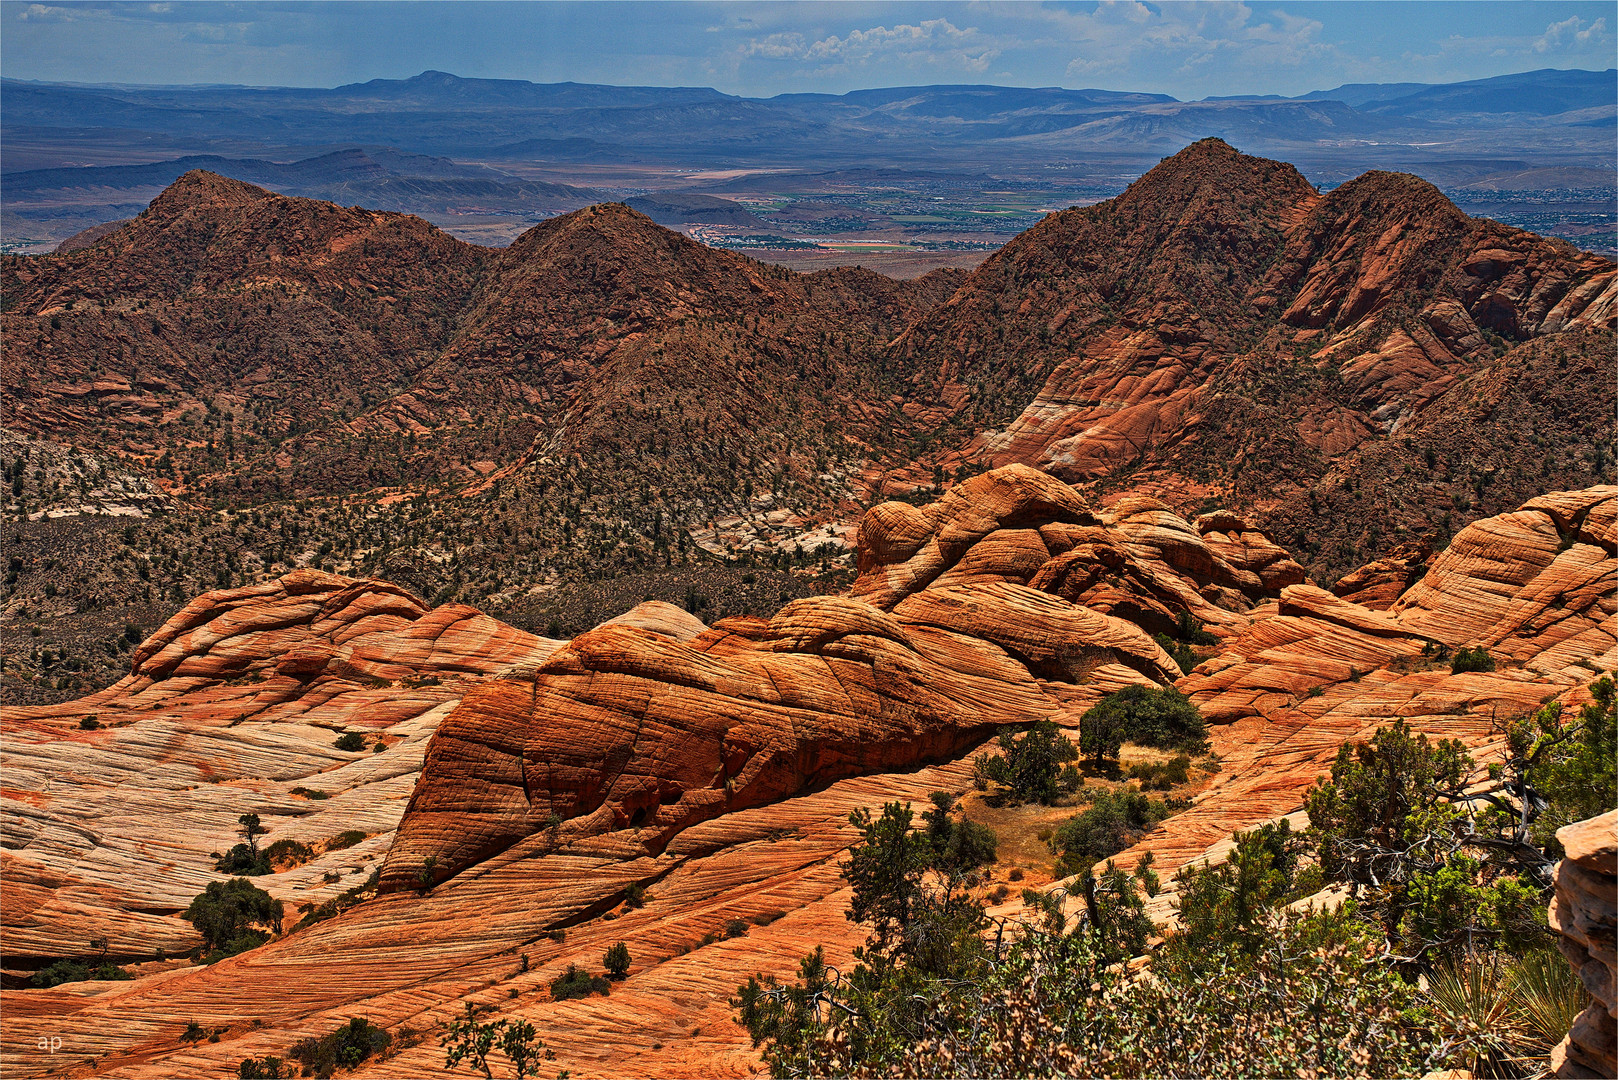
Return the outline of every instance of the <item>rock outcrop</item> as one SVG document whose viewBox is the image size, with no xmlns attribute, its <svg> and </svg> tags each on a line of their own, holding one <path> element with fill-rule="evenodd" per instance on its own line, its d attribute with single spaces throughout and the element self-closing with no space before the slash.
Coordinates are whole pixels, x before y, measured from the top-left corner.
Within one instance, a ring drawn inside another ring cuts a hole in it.
<svg viewBox="0 0 1618 1080">
<path fill-rule="evenodd" d="M 970 789 L 973 744 L 999 727 L 1047 716 L 1066 726 L 1111 688 L 1174 679 L 1209 715 L 1222 768 L 1194 802 L 1117 859 L 1125 867 L 1150 850 L 1162 875 L 1228 845 L 1231 832 L 1296 810 L 1339 746 L 1401 716 L 1427 734 L 1459 738 L 1487 759 L 1502 716 L 1580 699 L 1592 665 L 1618 666 L 1610 598 L 1612 488 L 1560 493 L 1462 531 L 1390 610 L 1376 610 L 1299 581 L 1261 533 L 1220 512 L 1191 523 L 1147 501 L 1101 508 L 1047 475 L 1014 466 L 971 479 L 931 506 L 876 506 L 861 527 L 861 576 L 848 596 L 798 599 L 769 619 L 729 619 L 708 628 L 665 606 L 647 605 L 564 644 L 535 639 L 457 605 L 432 611 L 385 583 L 306 573 L 267 590 L 212 594 L 142 647 L 126 684 L 77 705 L 5 713 L 5 952 L 12 958 L 82 955 L 95 935 L 124 963 L 193 943 L 174 912 L 213 875 L 207 847 L 227 844 L 236 814 L 257 811 L 280 837 L 317 848 L 310 863 L 257 880 L 296 906 L 332 897 L 377 869 L 392 891 L 214 966 L 137 967 L 136 980 L 8 992 L 2 1053 L 7 1075 L 39 1076 L 54 1066 L 31 1049 L 39 1024 L 71 1032 L 70 1053 L 102 1074 L 136 1077 L 221 1074 L 362 1014 L 395 1033 L 397 1052 L 365 1073 L 410 1078 L 442 1067 L 434 1033 L 471 1003 L 533 1024 L 567 1069 L 595 1076 L 749 1076 L 759 1064 L 727 1001 L 750 972 L 790 978 L 800 957 L 818 946 L 845 971 L 864 932 L 843 919 L 849 900 L 837 867 L 855 837 L 849 811 Z M 543 988 L 570 964 L 592 967 L 619 940 L 634 962 L 610 998 L 553 1003 Z M 1221 639 L 1181 678 L 1145 630 L 1188 611 Z M 1424 646 L 1473 644 L 1478 627 L 1465 611 L 1486 602 L 1510 631 L 1489 640 L 1496 671 L 1454 674 Z M 330 747 L 337 730 L 366 730 L 389 748 L 350 755 Z M 219 1043 L 180 1041 L 189 1022 L 219 1031 Z M 324 843 L 347 829 L 370 834 L 350 849 Z M 1564 840 L 1573 866 L 1587 846 L 1580 834 Z M 623 905 L 631 884 L 645 890 L 644 908 Z M 88 705 L 109 727 L 81 732 Z M 747 935 L 721 938 L 739 920 Z"/>
<path fill-rule="evenodd" d="M 1069 727 L 1102 694 L 1130 683 L 1163 684 L 1181 672 L 1139 623 L 1106 609 L 1139 615 L 1213 609 L 1179 567 L 1244 575 L 1254 594 L 1263 595 L 1263 580 L 1220 559 L 1187 523 L 1161 511 L 1150 525 L 1095 515 L 1072 489 L 1035 470 L 1015 465 L 972 479 L 929 507 L 892 503 L 872 509 L 861 529 L 861 575 L 848 596 L 798 599 L 769 620 L 729 619 L 686 641 L 650 628 L 608 624 L 575 639 L 527 678 L 506 678 L 471 692 L 441 726 L 382 876 L 385 891 L 415 887 L 425 866 L 442 881 L 535 835 L 552 833 L 558 846 L 613 832 L 628 849 L 655 855 L 680 833 L 705 820 L 772 802 L 847 776 L 890 771 L 954 759 L 999 729 L 1050 718 Z M 1133 536 L 1174 536 L 1177 563 L 1160 557 L 1168 542 L 1131 550 Z"/>
<path fill-rule="evenodd" d="M 362 882 L 387 850 L 433 728 L 476 680 L 561 644 L 525 634 L 461 604 L 432 609 L 390 583 L 300 570 L 273 583 L 201 595 L 134 651 L 131 674 L 98 694 L 62 705 L 0 710 L 6 784 L 0 795 L 0 858 L 7 884 L 3 919 L 6 956 L 39 961 L 85 953 L 90 938 L 106 938 L 109 956 L 148 960 L 156 951 L 183 952 L 198 943 L 191 926 L 175 917 L 216 873 L 213 859 L 236 842 L 236 817 L 257 812 L 268 830 L 264 843 L 290 839 L 312 848 L 311 860 L 261 881 L 292 908 L 321 903 Z M 363 750 L 341 751 L 333 743 L 345 731 L 364 735 Z"/>
<path fill-rule="evenodd" d="M 1552 1075 L 1562 1078 L 1607 1078 L 1618 1074 L 1618 955 L 1618 828 L 1618 809 L 1559 829 L 1556 835 L 1566 854 L 1555 870 L 1555 894 L 1549 910 L 1550 925 L 1561 935 L 1558 944 L 1592 998 L 1590 1004 L 1579 1014 L 1566 1038 L 1554 1049 L 1551 1057 Z"/>
<path fill-rule="evenodd" d="M 1164 160 L 1115 200 L 1052 214 L 985 261 L 950 301 L 925 315 L 890 347 L 895 359 L 917 365 L 951 399 L 962 449 L 942 456 L 946 470 L 958 461 L 1023 462 L 1106 491 L 1156 495 L 1183 513 L 1213 498 L 1245 509 L 1326 581 L 1445 526 L 1508 510 L 1550 486 L 1573 487 L 1605 479 L 1604 458 L 1588 448 L 1608 442 L 1616 402 L 1608 371 L 1618 308 L 1618 269 L 1607 259 L 1458 211 L 1434 186 L 1414 176 L 1373 171 L 1322 195 L 1288 164 L 1245 156 L 1218 139 L 1205 139 Z M 1511 448 L 1529 432 L 1533 450 Z"/>
</svg>

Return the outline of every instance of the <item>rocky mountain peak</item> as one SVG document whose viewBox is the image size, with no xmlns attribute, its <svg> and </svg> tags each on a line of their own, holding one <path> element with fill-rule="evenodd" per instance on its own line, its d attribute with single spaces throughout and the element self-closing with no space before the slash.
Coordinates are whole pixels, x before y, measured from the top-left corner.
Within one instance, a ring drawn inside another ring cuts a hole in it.
<svg viewBox="0 0 1618 1080">
<path fill-rule="evenodd" d="M 165 189 L 140 216 L 144 220 L 159 222 L 198 210 L 243 208 L 262 201 L 282 197 L 263 188 L 201 169 L 196 169 L 182 175 Z"/>
</svg>

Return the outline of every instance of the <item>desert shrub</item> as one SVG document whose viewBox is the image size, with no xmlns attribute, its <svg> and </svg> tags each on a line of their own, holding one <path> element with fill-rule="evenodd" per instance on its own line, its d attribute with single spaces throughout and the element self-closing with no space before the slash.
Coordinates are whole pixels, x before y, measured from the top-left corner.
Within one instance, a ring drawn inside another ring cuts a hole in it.
<svg viewBox="0 0 1618 1080">
<path fill-rule="evenodd" d="M 299 865 L 313 858 L 314 852 L 309 846 L 298 841 L 286 839 L 275 842 L 263 851 L 263 857 L 273 867 L 279 864 L 294 866 Z"/>
<path fill-rule="evenodd" d="M 268 831 L 262 826 L 258 814 L 248 813 L 238 817 L 238 828 L 243 840 L 217 859 L 215 865 L 216 871 L 234 875 L 252 875 L 257 876 L 273 872 L 270 860 L 257 848 L 257 838 Z"/>
<path fill-rule="evenodd" d="M 326 850 L 331 851 L 340 850 L 352 847 L 365 839 L 367 834 L 359 830 L 349 830 L 339 834 L 328 841 L 326 845 Z"/>
<path fill-rule="evenodd" d="M 1256 955 L 1269 931 L 1273 909 L 1294 898 L 1294 884 L 1304 843 L 1301 835 L 1293 833 L 1287 820 L 1235 835 L 1235 845 L 1224 862 L 1214 865 L 1188 864 L 1175 875 L 1181 929 L 1169 943 L 1194 964 L 1210 943 L 1223 943 Z"/>
<path fill-rule="evenodd" d="M 334 916 L 362 902 L 366 898 L 365 894 L 374 890 L 379 883 L 380 867 L 374 867 L 371 873 L 364 882 L 349 889 L 337 897 L 307 909 L 294 930 Z"/>
<path fill-rule="evenodd" d="M 1466 790 L 1476 766 L 1463 745 L 1455 740 L 1432 743 L 1400 721 L 1377 731 L 1369 742 L 1341 748 L 1328 779 L 1319 780 L 1305 801 L 1322 872 L 1327 879 L 1368 887 L 1366 909 L 1379 920 L 1393 950 L 1407 967 L 1420 971 L 1485 946 L 1521 953 L 1549 940 L 1545 919 L 1553 857 L 1532 843 L 1537 807 L 1546 803 L 1532 784 L 1535 765 L 1543 756 L 1530 747 L 1529 725 L 1512 725 L 1506 760 L 1491 769 L 1502 781 L 1499 794 L 1484 794 L 1481 808 L 1473 808 Z"/>
<path fill-rule="evenodd" d="M 1129 777 L 1140 780 L 1144 788 L 1160 790 L 1168 790 L 1176 785 L 1186 783 L 1189 779 L 1190 759 L 1188 755 L 1180 754 L 1166 762 L 1139 762 L 1131 764 L 1127 771 Z"/>
<path fill-rule="evenodd" d="M 553 1000 L 559 1001 L 586 997 L 598 993 L 605 996 L 610 994 L 610 985 L 607 979 L 600 976 L 593 976 L 585 970 L 570 964 L 565 972 L 549 984 Z"/>
<path fill-rule="evenodd" d="M 304 1076 L 330 1077 L 338 1069 L 353 1069 L 368 1058 L 386 1050 L 392 1041 L 387 1031 L 370 1023 L 366 1018 L 352 1017 L 348 1022 L 322 1037 L 303 1039 L 290 1049 L 289 1056 L 302 1064 Z"/>
<path fill-rule="evenodd" d="M 637 883 L 632 883 L 625 889 L 625 903 L 632 908 L 640 908 L 644 906 L 647 899 L 647 895 L 643 886 Z"/>
<path fill-rule="evenodd" d="M 1054 832 L 1049 842 L 1050 849 L 1058 855 L 1058 865 L 1063 873 L 1076 873 L 1098 860 L 1110 857 L 1130 846 L 1155 824 L 1168 816 L 1169 810 L 1165 803 L 1136 791 L 1126 789 L 1102 794 L 1084 811 L 1071 817 Z"/>
<path fill-rule="evenodd" d="M 98 960 L 60 959 L 36 972 L 30 977 L 29 984 L 36 988 L 50 988 L 66 983 L 93 980 L 131 980 L 133 976 L 116 965 Z"/>
<path fill-rule="evenodd" d="M 879 1074 L 997 1077 L 1109 1076 L 1114 1077 L 1419 1076 L 1442 1060 L 1438 1039 L 1413 1011 L 1414 989 L 1375 961 L 1375 944 L 1320 950 L 1298 949 L 1299 931 L 1278 926 L 1258 956 L 1216 948 L 1203 974 L 1167 970 L 1140 982 L 1108 976 L 1092 982 L 1066 963 L 1042 966 L 1032 960 L 1056 950 L 1048 935 L 1038 935 L 1010 966 L 1014 977 L 996 979 L 970 1008 L 946 1019 L 913 1049 L 910 1062 L 890 1062 Z M 839 1073 L 835 1039 L 826 1039 L 831 1075 Z"/>
<path fill-rule="evenodd" d="M 1451 664 L 1451 674 L 1457 673 L 1494 671 L 1497 667 L 1494 659 L 1482 646 L 1472 647 L 1462 647 L 1455 651 Z"/>
<path fill-rule="evenodd" d="M 348 752 L 355 752 L 365 749 L 365 736 L 357 732 L 346 732 L 338 737 L 334 742 L 334 746 L 341 751 Z"/>
<path fill-rule="evenodd" d="M 274 1055 L 266 1055 L 262 1057 L 242 1059 L 238 1066 L 238 1080 L 280 1080 L 293 1077 L 295 1073 L 294 1068 L 289 1063 Z"/>
<path fill-rule="evenodd" d="M 1190 610 L 1182 610 L 1177 617 L 1176 636 L 1179 640 L 1195 645 L 1216 645 L 1219 640 L 1217 636 L 1205 630 L 1202 622 L 1191 615 Z"/>
<path fill-rule="evenodd" d="M 923 814 L 927 838 L 931 846 L 932 866 L 949 873 L 966 873 L 979 866 L 997 861 L 997 837 L 991 828 L 969 820 L 953 818 L 952 812 L 956 807 L 955 797 L 950 793 L 939 791 L 929 795 L 934 807 Z"/>
<path fill-rule="evenodd" d="M 727 922 L 723 929 L 723 937 L 728 938 L 735 938 L 744 936 L 748 933 L 749 925 L 745 919 L 732 919 Z"/>
<path fill-rule="evenodd" d="M 440 1039 L 440 1046 L 446 1050 L 445 1069 L 453 1069 L 464 1060 L 486 1077 L 493 1076 L 487 1058 L 494 1049 L 500 1049 L 511 1063 L 518 1080 L 535 1075 L 540 1061 L 554 1058 L 554 1053 L 547 1049 L 543 1040 L 537 1038 L 532 1024 L 525 1021 L 502 1020 L 478 1023 L 476 1006 L 467 1001 L 464 1016 L 447 1026 L 445 1035 Z"/>
<path fill-rule="evenodd" d="M 238 843 L 215 861 L 215 871 L 225 874 L 259 876 L 273 872 L 273 868 L 264 853 L 255 850 L 246 843 Z"/>
<path fill-rule="evenodd" d="M 255 927 L 272 927 L 279 934 L 284 912 L 283 903 L 255 886 L 244 877 L 226 881 L 214 881 L 192 900 L 183 917 L 192 923 L 210 949 L 229 956 L 261 944 L 269 938 Z"/>
<path fill-rule="evenodd" d="M 1000 755 L 982 754 L 974 761 L 974 779 L 981 791 L 993 783 L 1003 787 L 1008 798 L 1015 802 L 1037 802 L 1049 805 L 1062 795 L 1077 790 L 1082 781 L 1077 770 L 1067 763 L 1076 760 L 1080 754 L 1053 721 L 1038 721 L 1018 740 L 1010 732 L 998 736 Z"/>
<path fill-rule="evenodd" d="M 1535 805 L 1542 807 L 1532 823 L 1529 837 L 1552 858 L 1563 854 L 1554 832 L 1563 826 L 1598 815 L 1618 805 L 1618 693 L 1610 676 L 1602 678 L 1589 685 L 1593 700 L 1582 707 L 1575 721 L 1564 722 L 1560 705 L 1548 705 L 1528 720 L 1513 726 L 1508 734 L 1514 760 L 1523 762 L 1524 778 L 1538 795 Z"/>
<path fill-rule="evenodd" d="M 1548 1060 L 1551 1051 L 1572 1027 L 1575 1018 L 1590 1002 L 1590 996 L 1578 974 L 1556 948 L 1546 947 L 1530 951 L 1516 960 L 1512 965 L 1508 982 L 1513 1009 L 1513 1022 L 1518 1053 Z"/>
<path fill-rule="evenodd" d="M 79 722 L 78 727 L 83 730 L 98 730 L 103 726 L 96 716 L 86 716 Z"/>
<path fill-rule="evenodd" d="M 603 957 L 603 965 L 609 976 L 614 979 L 621 979 L 625 977 L 632 962 L 627 946 L 624 942 L 618 942 L 607 949 Z M 742 933 L 745 934 L 745 923 L 742 923 L 743 929 Z M 737 933 L 729 936 L 742 936 Z"/>
<path fill-rule="evenodd" d="M 767 926 L 785 916 L 786 912 L 780 910 L 762 913 L 752 916 L 750 921 L 755 925 L 760 927 Z"/>
<path fill-rule="evenodd" d="M 1155 641 L 1175 662 L 1182 674 L 1189 674 L 1198 663 L 1198 659 L 1195 653 L 1189 645 L 1183 642 L 1176 641 L 1165 634 L 1159 633 L 1153 635 Z"/>
<path fill-rule="evenodd" d="M 1127 741 L 1146 746 L 1197 753 L 1207 750 L 1207 733 L 1205 721 L 1193 703 L 1173 687 L 1132 686 L 1108 696 L 1084 713 L 1080 721 L 1080 750 L 1098 764 L 1108 758 L 1116 758 L 1123 743 Z"/>
<path fill-rule="evenodd" d="M 423 895 L 430 891 L 437 881 L 437 856 L 429 855 L 424 858 L 421 866 L 417 871 L 414 884 L 418 892 Z"/>
</svg>

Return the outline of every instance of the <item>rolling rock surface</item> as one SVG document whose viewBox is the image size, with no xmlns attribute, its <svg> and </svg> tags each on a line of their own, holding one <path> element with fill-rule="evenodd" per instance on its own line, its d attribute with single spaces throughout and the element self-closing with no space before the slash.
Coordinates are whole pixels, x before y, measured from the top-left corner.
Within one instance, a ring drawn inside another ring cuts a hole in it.
<svg viewBox="0 0 1618 1080">
<path fill-rule="evenodd" d="M 337 835 L 357 830 L 367 838 L 259 882 L 289 905 L 322 902 L 363 881 L 387 849 L 433 728 L 474 680 L 559 644 L 530 636 L 459 604 L 432 610 L 394 585 L 302 570 L 267 584 L 201 595 L 133 652 L 131 675 L 95 695 L 63 705 L 0 711 L 6 780 L 0 795 L 6 957 L 35 959 L 86 954 L 91 937 L 106 937 L 112 957 L 148 960 L 159 950 L 184 951 L 199 943 L 189 923 L 175 917 L 216 874 L 213 855 L 237 843 L 236 817 L 257 812 L 269 831 L 260 844 L 293 839 L 319 851 Z M 333 743 L 346 730 L 365 735 L 363 751 L 342 752 Z M 93 717 L 100 729 L 79 727 Z"/>
<path fill-rule="evenodd" d="M 1556 869 L 1556 892 L 1549 911 L 1550 925 L 1562 935 L 1558 944 L 1593 999 L 1576 1019 L 1567 1037 L 1552 1051 L 1552 1075 L 1564 1078 L 1600 1078 L 1618 1075 L 1618 957 L 1618 834 L 1618 809 L 1565 827 L 1556 832 L 1566 856 Z"/>
<path fill-rule="evenodd" d="M 382 874 L 383 891 L 411 888 L 428 865 L 438 881 L 569 821 L 588 834 L 616 833 L 649 855 L 696 822 L 778 800 L 838 778 L 954 759 L 1001 727 L 1051 717 L 1072 725 L 1103 688 L 1167 682 L 1179 674 L 1174 662 L 1138 625 L 1025 584 L 1090 534 L 1093 542 L 1112 533 L 1067 486 L 1024 466 L 972 479 L 931 507 L 908 514 L 892 503 L 874 512 L 862 528 L 862 574 L 849 597 L 811 597 L 790 603 L 769 620 L 728 618 L 687 643 L 630 627 L 604 626 L 575 638 L 527 679 L 504 679 L 475 690 L 442 724 Z M 1045 689 L 1048 683 L 1079 689 L 1080 671 L 1089 673 L 1087 693 Z M 1120 566 L 1130 561 L 1119 536 L 1114 543 Z"/>
<path fill-rule="evenodd" d="M 3 1059 L 8 1075 L 39 1075 L 54 1066 L 34 1049 L 39 1031 L 70 1031 L 72 1059 L 115 1076 L 228 1075 L 243 1057 L 275 1053 L 361 1014 L 393 1031 L 398 1051 L 358 1075 L 413 1077 L 442 1069 L 437 1030 L 469 1001 L 532 1023 L 575 1076 L 736 1076 L 757 1074 L 758 1061 L 726 1002 L 752 971 L 791 979 L 799 957 L 819 945 L 845 971 L 864 932 L 843 920 L 848 898 L 836 866 L 854 837 L 849 811 L 970 787 L 972 745 L 1000 724 L 1049 717 L 1069 726 L 1100 695 L 1130 683 L 1165 682 L 1177 672 L 1141 627 L 1189 609 L 1222 639 L 1216 654 L 1176 681 L 1209 715 L 1224 768 L 1194 806 L 1151 832 L 1120 864 L 1153 849 L 1164 872 L 1216 850 L 1234 830 L 1293 811 L 1342 743 L 1403 715 L 1420 729 L 1488 751 L 1492 718 L 1579 697 L 1593 674 L 1579 662 L 1618 665 L 1613 629 L 1613 488 L 1556 494 L 1463 531 L 1389 610 L 1372 610 L 1302 582 L 1260 533 L 1218 514 L 1190 523 L 1147 501 L 1095 511 L 1070 489 L 1035 470 L 1012 466 L 972 479 L 929 507 L 887 504 L 871 510 L 860 530 L 860 577 L 848 596 L 796 600 L 770 620 L 730 620 L 702 630 L 663 611 L 589 632 L 557 650 L 514 634 L 493 678 L 464 683 L 433 738 L 382 874 L 390 892 L 211 968 L 180 968 L 125 983 L 87 983 L 8 994 Z M 625 941 L 634 964 L 610 997 L 552 1003 L 544 988 L 572 962 L 598 971 L 603 951 Z M 1424 643 L 1473 644 L 1480 596 L 1495 606 L 1497 672 L 1455 675 L 1421 660 Z M 211 714 L 221 740 L 244 739 L 249 723 L 228 728 L 232 688 L 214 684 Z M 141 652 L 141 664 L 177 654 L 170 645 L 195 629 L 174 627 Z M 220 1043 L 177 1041 L 191 1021 L 220 1031 Z M 39 837 L 65 838 L 83 826 L 69 818 L 40 825 Z M 412 886 L 429 855 L 442 881 L 424 892 Z M 621 907 L 630 883 L 650 894 L 643 909 Z M 750 924 L 744 937 L 719 937 L 734 919 Z M 377 583 L 336 583 L 339 589 L 388 591 Z"/>
<path fill-rule="evenodd" d="M 1313 779 L 1325 773 L 1342 742 L 1362 740 L 1398 717 L 1434 737 L 1461 739 L 1485 758 L 1500 739 L 1499 719 L 1523 715 L 1554 699 L 1570 706 L 1586 700 L 1595 672 L 1618 669 L 1618 529 L 1618 487 L 1546 494 L 1512 513 L 1473 523 L 1431 560 L 1431 569 L 1384 611 L 1365 607 L 1305 583 L 1283 587 L 1277 602 L 1250 611 L 1250 625 L 1178 684 L 1206 716 L 1223 768 L 1193 806 L 1116 858 L 1119 866 L 1131 866 L 1149 850 L 1159 866 L 1175 867 L 1200 858 L 1234 831 L 1296 810 Z M 1422 648 L 1436 642 L 1454 648 L 1482 644 L 1499 662 L 1494 672 L 1450 674 L 1448 663 L 1426 660 Z"/>
</svg>

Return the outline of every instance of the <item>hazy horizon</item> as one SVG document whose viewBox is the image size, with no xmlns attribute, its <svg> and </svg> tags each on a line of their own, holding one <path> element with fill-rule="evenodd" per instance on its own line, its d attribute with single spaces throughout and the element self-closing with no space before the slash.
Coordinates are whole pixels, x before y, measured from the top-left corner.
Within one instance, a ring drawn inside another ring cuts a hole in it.
<svg viewBox="0 0 1618 1080">
<path fill-rule="evenodd" d="M 1215 96 L 1291 96 L 1350 83 L 1461 82 L 1546 68 L 1605 70 L 1613 65 L 1612 5 L 1578 0 L 1537 3 L 1138 3 L 728 3 L 34 3 L 0 0 L 0 68 L 8 78 L 63 83 L 159 86 L 214 85 L 325 88 L 438 70 L 461 77 L 632 86 L 699 86 L 749 98 L 919 85 L 1059 86 L 1167 94 L 1183 101 Z"/>
</svg>

